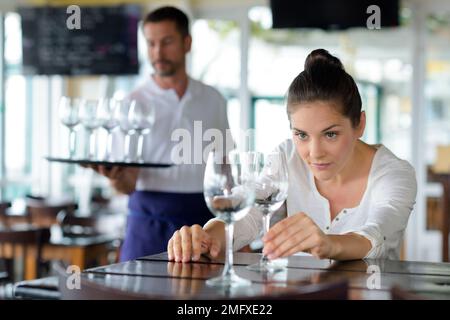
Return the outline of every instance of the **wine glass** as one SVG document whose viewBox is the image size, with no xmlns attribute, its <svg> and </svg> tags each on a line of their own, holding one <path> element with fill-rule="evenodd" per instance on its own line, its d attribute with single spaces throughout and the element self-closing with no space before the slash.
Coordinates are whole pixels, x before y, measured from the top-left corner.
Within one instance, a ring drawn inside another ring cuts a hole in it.
<svg viewBox="0 0 450 320">
<path fill-rule="evenodd" d="M 135 156 L 131 155 L 131 136 L 135 134 L 135 131 L 131 124 L 129 120 L 130 106 L 134 100 L 124 99 L 119 102 L 120 106 L 119 107 L 119 125 L 120 129 L 124 135 L 124 150 L 123 161 L 127 162 L 131 162 L 135 160 Z"/>
<path fill-rule="evenodd" d="M 254 183 L 252 183 L 252 168 L 254 164 L 246 155 L 246 153 L 240 153 L 236 151 L 232 151 L 227 158 L 221 151 L 212 150 L 208 155 L 205 171 L 204 182 L 204 195 L 207 206 L 211 212 L 225 223 L 226 242 L 225 253 L 225 265 L 221 276 L 207 280 L 206 284 L 210 286 L 227 287 L 232 287 L 252 284 L 249 280 L 237 276 L 233 268 L 233 252 L 232 248 L 234 223 L 245 216 L 254 203 Z"/>
<path fill-rule="evenodd" d="M 138 135 L 137 156 L 137 162 L 142 163 L 144 162 L 143 155 L 143 149 L 144 137 L 149 134 L 154 123 L 155 119 L 155 110 L 153 104 L 148 101 L 144 102 L 136 100 L 132 100 L 130 104 L 129 112 L 128 117 L 129 124 L 134 132 Z"/>
<path fill-rule="evenodd" d="M 257 174 L 255 185 L 255 205 L 262 212 L 263 218 L 263 230 L 265 236 L 270 227 L 270 220 L 274 212 L 280 208 L 287 198 L 288 190 L 288 175 L 286 162 L 283 153 L 279 152 L 273 152 L 266 154 L 259 154 L 259 163 L 256 170 Z M 271 261 L 263 254 L 258 263 L 248 266 L 247 268 L 254 271 L 267 272 L 273 272 L 283 270 L 286 266 L 281 263 L 277 263 L 277 260 Z"/>
<path fill-rule="evenodd" d="M 88 133 L 88 140 L 86 145 L 87 155 L 87 159 L 94 159 L 96 154 L 95 130 L 101 126 L 101 120 L 99 116 L 99 101 L 93 99 L 91 100 L 83 100 L 80 110 L 80 119 L 82 124 Z"/>
<path fill-rule="evenodd" d="M 59 107 L 59 116 L 62 123 L 65 126 L 69 129 L 69 159 L 71 159 L 75 156 L 76 148 L 76 136 L 75 127 L 79 124 L 80 120 L 79 113 L 79 107 L 82 99 L 72 98 L 64 96 L 60 98 Z"/>
<path fill-rule="evenodd" d="M 101 99 L 99 105 L 99 117 L 101 122 L 101 126 L 107 131 L 107 140 L 106 151 L 104 155 L 104 161 L 113 161 L 115 160 L 112 154 L 112 146 L 113 142 L 112 140 L 113 136 L 112 134 L 113 130 L 119 126 L 120 114 L 120 101 L 113 99 Z"/>
</svg>

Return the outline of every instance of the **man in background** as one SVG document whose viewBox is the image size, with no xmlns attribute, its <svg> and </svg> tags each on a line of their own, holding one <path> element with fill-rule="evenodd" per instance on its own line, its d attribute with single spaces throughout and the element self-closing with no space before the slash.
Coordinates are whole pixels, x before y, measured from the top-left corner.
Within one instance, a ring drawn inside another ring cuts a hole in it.
<svg viewBox="0 0 450 320">
<path fill-rule="evenodd" d="M 192 40 L 189 30 L 189 21 L 185 13 L 175 7 L 162 7 L 148 14 L 143 21 L 143 31 L 147 44 L 149 58 L 154 70 L 145 83 L 130 94 L 129 98 L 144 102 L 154 103 L 155 109 L 155 121 L 148 139 L 144 140 L 144 162 L 163 163 L 172 163 L 171 152 L 176 143 L 170 139 L 176 129 L 186 129 L 194 138 L 194 121 L 200 121 L 203 131 L 213 128 L 220 130 L 225 140 L 228 124 L 225 100 L 217 90 L 189 77 L 186 70 L 186 55 L 190 52 Z M 166 251 L 167 243 L 174 231 L 185 225 L 198 224 L 202 225 L 212 217 L 205 203 L 203 195 L 203 180 L 205 165 L 203 161 L 200 165 L 192 163 L 176 165 L 169 168 L 148 168 L 121 167 L 117 166 L 110 168 L 102 166 L 94 167 L 96 171 L 108 178 L 115 189 L 120 192 L 129 195 L 129 212 L 125 237 L 121 252 L 120 260 L 125 261 L 148 255 Z M 204 142 L 200 151 L 194 147 L 196 141 L 191 141 L 193 160 L 196 152 L 203 152 Z"/>
</svg>

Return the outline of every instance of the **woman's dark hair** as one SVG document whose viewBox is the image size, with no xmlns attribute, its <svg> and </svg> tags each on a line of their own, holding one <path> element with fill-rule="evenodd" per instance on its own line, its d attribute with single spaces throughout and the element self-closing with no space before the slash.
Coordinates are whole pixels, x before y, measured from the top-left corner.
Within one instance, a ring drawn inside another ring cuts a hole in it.
<svg viewBox="0 0 450 320">
<path fill-rule="evenodd" d="M 319 100 L 326 101 L 337 101 L 341 107 L 340 112 L 346 117 L 350 119 L 353 127 L 359 126 L 362 102 L 358 89 L 354 80 L 345 70 L 340 60 L 332 55 L 327 50 L 321 49 L 316 49 L 310 53 L 306 59 L 304 69 L 293 81 L 289 87 L 287 101 L 287 112 L 289 117 L 295 111 L 299 104 L 306 102 L 311 102 Z"/>
<path fill-rule="evenodd" d="M 177 8 L 170 6 L 165 6 L 157 9 L 147 14 L 143 21 L 143 25 L 150 23 L 156 23 L 164 21 L 173 21 L 176 25 L 177 30 L 180 32 L 183 37 L 189 36 L 189 20 L 187 16 L 184 12 Z"/>
</svg>

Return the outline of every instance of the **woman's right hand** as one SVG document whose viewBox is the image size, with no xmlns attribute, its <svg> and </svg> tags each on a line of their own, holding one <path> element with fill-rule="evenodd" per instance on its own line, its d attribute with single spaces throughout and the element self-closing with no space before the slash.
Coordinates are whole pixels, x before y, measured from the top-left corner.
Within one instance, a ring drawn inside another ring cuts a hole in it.
<svg viewBox="0 0 450 320">
<path fill-rule="evenodd" d="M 213 237 L 203 229 L 200 225 L 197 224 L 190 227 L 184 226 L 179 230 L 175 231 L 168 243 L 167 252 L 168 250 L 168 257 L 170 261 L 183 262 L 195 261 L 199 260 L 201 254 L 208 254 L 213 258 L 217 257 L 221 249 L 221 244 L 219 240 Z"/>
</svg>

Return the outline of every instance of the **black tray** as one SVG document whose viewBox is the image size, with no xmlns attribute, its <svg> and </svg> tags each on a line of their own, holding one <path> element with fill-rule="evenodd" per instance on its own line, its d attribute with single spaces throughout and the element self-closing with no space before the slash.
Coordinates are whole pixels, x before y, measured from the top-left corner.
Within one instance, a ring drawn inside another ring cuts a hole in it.
<svg viewBox="0 0 450 320">
<path fill-rule="evenodd" d="M 71 159 L 51 157 L 46 157 L 47 161 L 54 162 L 67 163 L 85 165 L 101 165 L 110 167 L 114 166 L 133 167 L 142 167 L 161 168 L 165 168 L 170 167 L 174 164 L 151 163 L 144 163 L 122 162 L 113 162 L 103 161 L 89 160 Z"/>
</svg>

